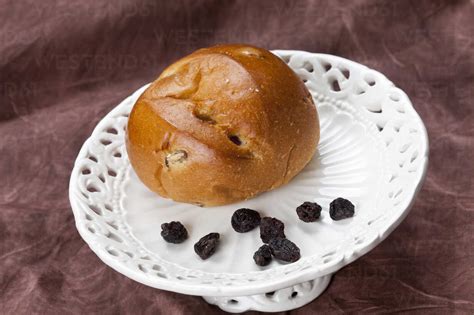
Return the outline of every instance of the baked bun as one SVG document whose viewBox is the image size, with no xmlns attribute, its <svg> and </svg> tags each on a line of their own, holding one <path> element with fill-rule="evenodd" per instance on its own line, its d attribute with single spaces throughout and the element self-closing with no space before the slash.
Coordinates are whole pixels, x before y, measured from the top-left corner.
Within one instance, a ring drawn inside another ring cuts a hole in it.
<svg viewBox="0 0 474 315">
<path fill-rule="evenodd" d="M 208 206 L 222 205 L 250 198 L 262 192 L 274 189 L 290 181 L 312 158 L 319 140 L 319 125 L 317 112 L 310 93 L 296 74 L 281 60 L 267 50 L 245 45 L 223 45 L 199 50 L 181 59 L 170 66 L 148 87 L 135 104 L 129 118 L 126 145 L 131 164 L 139 177 L 148 188 L 162 196 L 176 201 Z"/>
</svg>

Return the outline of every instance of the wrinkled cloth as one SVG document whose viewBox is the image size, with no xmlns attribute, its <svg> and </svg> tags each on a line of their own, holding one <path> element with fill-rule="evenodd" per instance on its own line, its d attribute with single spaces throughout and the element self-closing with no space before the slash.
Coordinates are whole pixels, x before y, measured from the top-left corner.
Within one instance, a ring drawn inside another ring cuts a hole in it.
<svg viewBox="0 0 474 315">
<path fill-rule="evenodd" d="M 89 249 L 76 230 L 68 198 L 68 180 L 79 149 L 100 119 L 123 99 L 144 84 L 156 78 L 166 65 L 198 48 L 220 43 L 243 42 L 271 49 L 293 49 L 339 55 L 367 65 L 383 73 L 408 94 L 427 127 L 430 140 L 430 160 L 426 181 L 406 219 L 386 240 L 369 253 L 336 273 L 328 289 L 316 300 L 290 314 L 386 313 L 402 311 L 425 314 L 474 314 L 474 119 L 473 115 L 474 61 L 474 5 L 472 1 L 216 1 L 134 1 L 130 0 L 110 1 L 85 0 L 81 1 L 0 1 L 0 314 L 221 314 L 221 310 L 198 297 L 157 290 L 135 282 L 108 267 Z"/>
</svg>

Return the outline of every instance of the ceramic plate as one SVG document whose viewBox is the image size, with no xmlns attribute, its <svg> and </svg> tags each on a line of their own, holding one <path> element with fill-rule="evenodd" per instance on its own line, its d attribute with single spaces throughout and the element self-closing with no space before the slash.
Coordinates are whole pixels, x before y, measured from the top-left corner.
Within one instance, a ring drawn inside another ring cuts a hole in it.
<svg viewBox="0 0 474 315">
<path fill-rule="evenodd" d="M 329 275 L 367 252 L 383 240 L 405 217 L 425 174 L 427 163 L 428 143 L 425 127 L 405 93 L 396 87 L 383 75 L 362 65 L 339 57 L 298 51 L 274 51 L 300 76 L 312 94 L 320 116 L 321 138 L 317 152 L 309 164 L 289 184 L 246 201 L 224 206 L 203 208 L 162 198 L 148 190 L 140 181 L 130 165 L 124 144 L 125 130 L 130 110 L 146 86 L 139 89 L 103 118 L 79 153 L 70 179 L 70 198 L 78 231 L 94 252 L 107 264 L 119 272 L 137 281 L 153 287 L 187 294 L 216 297 L 257 295 L 289 287 Z M 267 267 L 258 267 L 251 258 L 260 245 L 259 228 L 244 234 L 237 233 L 231 228 L 230 219 L 234 210 L 244 207 L 258 210 L 264 216 L 275 216 L 284 222 L 286 236 L 300 246 L 302 257 L 297 263 L 282 264 L 275 260 Z M 189 239 L 180 245 L 166 243 L 160 236 L 160 223 L 179 220 L 188 228 Z M 204 235 L 212 232 L 221 233 L 221 242 L 215 255 L 204 262 L 193 252 L 193 244 Z M 328 212 L 329 203 L 338 196 L 349 199 L 356 205 L 355 217 L 336 222 L 331 219 Z M 313 223 L 305 223 L 298 219 L 294 209 L 304 201 L 315 201 L 323 207 L 321 219 Z M 227 310 L 260 309 L 238 299 L 206 298 Z"/>
</svg>

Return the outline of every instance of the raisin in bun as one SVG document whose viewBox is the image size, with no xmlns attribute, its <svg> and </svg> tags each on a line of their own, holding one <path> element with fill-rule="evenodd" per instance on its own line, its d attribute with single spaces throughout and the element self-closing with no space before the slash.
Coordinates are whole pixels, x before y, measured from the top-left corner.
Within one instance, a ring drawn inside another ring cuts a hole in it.
<svg viewBox="0 0 474 315">
<path fill-rule="evenodd" d="M 262 192 L 274 189 L 290 181 L 312 158 L 319 140 L 319 125 L 317 112 L 310 93 L 295 73 L 281 60 L 267 50 L 245 45 L 222 45 L 199 50 L 179 60 L 170 66 L 148 87 L 135 104 L 129 118 L 126 145 L 131 164 L 139 177 L 148 188 L 162 196 L 176 201 L 208 206 L 222 205 L 250 198 Z"/>
</svg>

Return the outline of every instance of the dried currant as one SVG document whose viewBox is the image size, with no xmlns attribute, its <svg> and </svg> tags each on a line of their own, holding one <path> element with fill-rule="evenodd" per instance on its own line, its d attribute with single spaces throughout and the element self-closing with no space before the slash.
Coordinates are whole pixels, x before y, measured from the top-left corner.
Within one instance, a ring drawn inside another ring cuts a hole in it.
<svg viewBox="0 0 474 315">
<path fill-rule="evenodd" d="M 330 210 L 329 208 L 330 217 L 334 220 L 340 220 L 351 217 L 354 215 L 354 206 L 349 200 L 342 198 L 337 198 L 330 203 Z"/>
<path fill-rule="evenodd" d="M 264 244 L 263 246 L 262 246 L 254 253 L 253 258 L 256 264 L 260 266 L 265 266 L 269 264 L 271 262 L 272 258 L 272 251 L 269 245 Z"/>
<path fill-rule="evenodd" d="M 249 209 L 243 208 L 235 211 L 231 219 L 231 224 L 233 228 L 236 232 L 242 233 L 247 232 L 253 229 L 259 225 L 261 220 L 260 214 L 257 211 Z"/>
<path fill-rule="evenodd" d="M 208 258 L 214 254 L 218 245 L 220 236 L 219 233 L 211 233 L 203 237 L 194 245 L 194 249 L 196 253 L 200 256 L 200 258 L 204 260 Z"/>
<path fill-rule="evenodd" d="M 279 220 L 275 218 L 269 217 L 265 217 L 261 219 L 260 226 L 260 236 L 262 240 L 264 243 L 268 243 L 271 239 L 278 237 L 284 238 L 286 237 L 284 233 L 284 223 Z"/>
<path fill-rule="evenodd" d="M 286 262 L 294 262 L 300 259 L 301 255 L 300 254 L 300 250 L 296 244 L 285 238 L 274 238 L 268 243 L 272 251 L 273 256 L 277 259 Z"/>
<path fill-rule="evenodd" d="M 316 203 L 312 202 L 304 202 L 304 203 L 296 208 L 296 211 L 298 216 L 302 221 L 307 222 L 313 222 L 317 220 L 320 216 L 322 210 L 321 206 Z"/>
<path fill-rule="evenodd" d="M 161 235 L 165 241 L 176 244 L 181 243 L 187 239 L 188 235 L 186 228 L 179 222 L 177 221 L 173 221 L 168 223 L 163 223 L 161 226 L 162 232 L 161 230 Z"/>
</svg>

